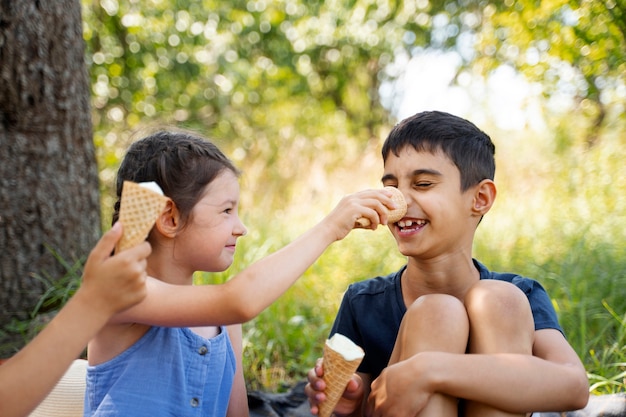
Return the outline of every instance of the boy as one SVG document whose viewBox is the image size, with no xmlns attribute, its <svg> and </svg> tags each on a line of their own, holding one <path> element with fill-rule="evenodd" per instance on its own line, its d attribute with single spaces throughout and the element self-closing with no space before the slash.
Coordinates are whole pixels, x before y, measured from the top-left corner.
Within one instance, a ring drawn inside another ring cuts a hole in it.
<svg viewBox="0 0 626 417">
<path fill-rule="evenodd" d="M 534 411 L 558 411 L 583 408 L 588 401 L 588 383 L 584 367 L 563 335 L 549 298 L 538 282 L 512 274 L 494 273 L 472 258 L 472 242 L 479 222 L 492 206 L 496 197 L 494 147 L 489 137 L 470 122 L 444 112 L 423 112 L 401 121 L 390 133 L 382 148 L 384 166 L 383 185 L 398 187 L 409 205 L 406 217 L 389 227 L 408 263 L 396 273 L 351 284 L 346 293 L 331 332 L 344 334 L 365 350 L 365 357 L 334 411 L 336 416 L 525 416 Z M 306 391 L 314 415 L 318 413 L 318 404 L 324 400 L 323 362 L 319 361 L 309 373 Z"/>
</svg>

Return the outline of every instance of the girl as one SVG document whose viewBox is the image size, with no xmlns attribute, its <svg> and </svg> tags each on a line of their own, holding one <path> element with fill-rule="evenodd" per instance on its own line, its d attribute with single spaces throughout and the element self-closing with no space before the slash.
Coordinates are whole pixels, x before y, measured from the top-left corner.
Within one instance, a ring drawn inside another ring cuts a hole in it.
<svg viewBox="0 0 626 417">
<path fill-rule="evenodd" d="M 85 403 L 85 416 L 248 416 L 247 398 L 241 363 L 242 343 L 241 323 L 252 319 L 282 294 L 323 252 L 330 244 L 345 237 L 350 231 L 359 217 L 367 217 L 372 223 L 370 230 L 387 221 L 386 207 L 395 208 L 388 191 L 370 190 L 344 197 L 333 211 L 318 224 L 286 247 L 259 261 L 222 285 L 192 286 L 193 272 L 198 271 L 223 271 L 232 264 L 237 239 L 247 233 L 238 216 L 239 187 L 238 171 L 216 146 L 202 138 L 185 133 L 159 132 L 134 143 L 123 160 L 117 177 L 117 194 L 119 199 L 124 180 L 139 182 L 155 181 L 170 199 L 148 237 L 152 250 L 148 263 L 147 296 L 142 302 L 115 316 L 88 345 L 87 397 Z"/>
</svg>

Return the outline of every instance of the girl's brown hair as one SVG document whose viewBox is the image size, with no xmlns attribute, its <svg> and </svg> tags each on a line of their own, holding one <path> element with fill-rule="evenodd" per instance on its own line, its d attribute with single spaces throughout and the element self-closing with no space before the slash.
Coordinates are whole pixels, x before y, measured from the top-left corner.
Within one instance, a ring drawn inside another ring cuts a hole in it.
<svg viewBox="0 0 626 417">
<path fill-rule="evenodd" d="M 160 186 L 166 196 L 172 199 L 180 212 L 182 224 L 186 223 L 193 208 L 202 196 L 207 185 L 211 182 L 225 169 L 239 175 L 239 171 L 225 155 L 220 151 L 218 147 L 206 139 L 187 132 L 159 131 L 144 138 L 132 144 L 128 150 L 121 164 L 117 174 L 116 190 L 117 200 L 115 204 L 112 222 L 115 223 L 119 217 L 120 201 L 123 181 L 132 181 L 137 183 L 154 181 Z"/>
</svg>

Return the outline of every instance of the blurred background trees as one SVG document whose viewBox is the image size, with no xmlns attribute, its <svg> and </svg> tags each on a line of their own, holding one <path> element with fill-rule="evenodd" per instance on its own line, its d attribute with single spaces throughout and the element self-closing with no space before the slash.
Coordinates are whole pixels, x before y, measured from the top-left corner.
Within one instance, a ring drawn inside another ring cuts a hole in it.
<svg viewBox="0 0 626 417">
<path fill-rule="evenodd" d="M 623 0 L 589 1 L 506 1 L 464 0 L 435 2 L 426 0 L 404 1 L 377 0 L 339 1 L 269 1 L 153 0 L 146 1 L 84 0 L 84 35 L 88 45 L 87 60 L 92 78 L 95 134 L 105 185 L 112 179 L 114 167 L 130 136 L 152 124 L 173 124 L 199 130 L 216 141 L 273 197 L 279 189 L 283 198 L 307 198 L 290 186 L 303 165 L 309 167 L 306 195 L 315 196 L 323 190 L 314 178 L 336 176 L 335 170 L 358 164 L 377 147 L 386 129 L 397 120 L 397 107 L 405 92 L 396 81 L 408 77 L 401 63 L 428 50 L 453 51 L 461 60 L 455 79 L 470 84 L 487 77 L 503 65 L 522 73 L 535 93 L 543 95 L 542 110 L 552 124 L 571 124 L 574 116 L 589 146 L 601 139 L 602 129 L 623 121 L 625 96 L 626 14 Z"/>
<path fill-rule="evenodd" d="M 626 80 L 626 2 L 619 0 L 540 1 L 523 0 L 515 1 L 494 2 L 485 7 L 483 15 L 485 19 L 478 34 L 476 60 L 471 60 L 470 65 L 477 66 L 484 72 L 501 65 L 510 65 L 524 74 L 529 80 L 540 84 L 547 101 L 547 107 L 564 97 L 572 100 L 572 109 L 578 117 L 588 121 L 584 135 L 585 142 L 591 147 L 602 137 L 602 130 L 624 116 L 624 87 Z"/>
</svg>

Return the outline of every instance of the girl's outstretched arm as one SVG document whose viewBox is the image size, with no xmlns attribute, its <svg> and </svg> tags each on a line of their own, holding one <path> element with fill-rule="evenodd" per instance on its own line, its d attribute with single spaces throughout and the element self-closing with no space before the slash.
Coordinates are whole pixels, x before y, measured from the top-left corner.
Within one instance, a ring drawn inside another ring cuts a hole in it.
<svg viewBox="0 0 626 417">
<path fill-rule="evenodd" d="M 0 367 L 0 415 L 4 417 L 26 416 L 46 397 L 74 360 L 78 358 L 90 339 L 102 328 L 113 315 L 141 301 L 146 295 L 146 259 L 150 253 L 150 245 L 146 242 L 112 257 L 110 255 L 121 234 L 121 227 L 119 223 L 103 236 L 91 252 L 85 265 L 82 286 L 50 323 L 24 348 Z"/>
<path fill-rule="evenodd" d="M 201 326 L 242 323 L 255 317 L 288 289 L 323 253 L 333 242 L 343 239 L 355 226 L 355 221 L 364 216 L 372 222 L 367 228 L 374 230 L 380 224 L 387 224 L 387 208 L 395 208 L 390 191 L 382 190 L 368 190 L 345 196 L 331 212 L 320 222 L 285 247 L 264 258 L 257 261 L 225 283 L 220 285 L 195 286 L 171 285 L 155 279 L 148 278 L 148 295 L 143 302 L 116 317 L 114 321 L 120 323 L 129 322 L 172 327 Z"/>
</svg>

